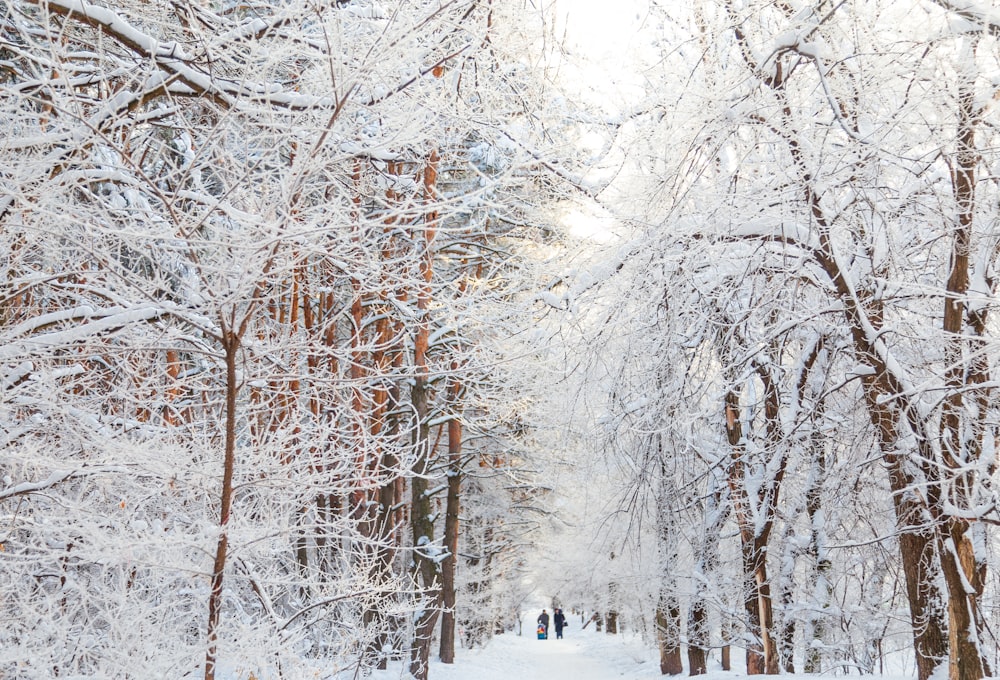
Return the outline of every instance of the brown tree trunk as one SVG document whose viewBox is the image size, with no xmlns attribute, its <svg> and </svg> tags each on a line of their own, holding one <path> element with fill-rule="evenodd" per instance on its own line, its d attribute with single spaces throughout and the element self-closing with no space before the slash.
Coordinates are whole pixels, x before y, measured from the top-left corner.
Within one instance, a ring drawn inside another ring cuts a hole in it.
<svg viewBox="0 0 1000 680">
<path fill-rule="evenodd" d="M 432 499 L 428 493 L 429 487 L 427 479 L 430 457 L 430 435 L 427 423 L 427 390 L 423 378 L 417 378 L 410 394 L 416 420 L 413 446 L 417 453 L 417 460 L 411 482 L 411 521 L 415 570 L 425 600 L 415 622 L 414 638 L 409 669 L 415 680 L 427 680 L 431 642 L 441 605 L 441 589 L 439 564 L 432 553 L 434 532 Z"/>
<path fill-rule="evenodd" d="M 725 410 L 727 437 L 732 448 L 728 476 L 734 511 L 740 533 L 744 588 L 744 606 L 750 634 L 754 639 L 747 643 L 746 662 L 748 674 L 778 674 L 780 669 L 777 647 L 773 632 L 773 610 L 766 565 L 767 547 L 785 464 L 783 459 L 770 483 L 761 485 L 754 499 L 749 494 L 745 482 L 746 448 L 744 444 L 738 395 L 731 391 L 726 394 Z M 765 371 L 758 371 L 765 385 L 765 407 L 769 443 L 774 444 L 778 437 L 777 389 Z M 751 518 L 750 503 L 758 503 L 758 512 L 766 513 L 767 519 L 760 527 Z"/>
<path fill-rule="evenodd" d="M 655 613 L 655 623 L 660 660 L 661 674 L 677 675 L 683 672 L 681 653 L 681 608 L 677 593 L 676 577 L 678 556 L 678 541 L 674 520 L 675 511 L 672 507 L 676 493 L 673 474 L 668 464 L 668 455 L 662 434 L 657 434 L 652 441 L 659 464 L 658 492 L 656 501 L 657 549 L 659 561 L 659 593 Z"/>
<path fill-rule="evenodd" d="M 766 568 L 766 559 L 761 558 L 761 567 L 756 572 L 759 606 L 761 611 L 760 618 L 760 629 L 763 640 L 765 667 L 765 673 L 769 675 L 776 675 L 780 673 L 780 659 L 777 647 L 777 642 L 774 631 L 773 598 L 772 599 Z M 761 549 L 760 554 L 765 557 L 766 552 Z"/>
<path fill-rule="evenodd" d="M 455 582 L 458 548 L 462 469 L 461 463 L 462 437 L 462 427 L 457 411 L 457 407 L 461 389 L 458 381 L 452 381 L 449 390 L 449 400 L 453 406 L 453 414 L 448 423 L 448 453 L 449 457 L 448 482 L 444 535 L 444 545 L 447 555 L 442 562 L 442 583 L 443 605 L 440 646 L 439 651 L 441 662 L 448 664 L 454 663 L 455 651 L 455 609 L 457 600 Z M 452 362 L 452 371 L 458 370 L 457 362 Z"/>
<path fill-rule="evenodd" d="M 430 331 L 429 309 L 433 276 L 433 246 L 438 213 L 431 209 L 424 216 L 423 253 L 420 264 L 422 282 L 417 294 L 418 324 L 414 339 L 414 375 L 411 398 L 414 416 L 412 446 L 414 453 L 414 464 L 411 482 L 411 524 L 413 535 L 414 566 L 425 597 L 424 604 L 416 619 L 409 671 L 416 680 L 427 680 L 431 643 L 441 604 L 440 566 L 432 553 L 434 536 L 433 504 L 428 492 L 428 475 L 430 471 L 431 451 L 429 416 L 428 376 L 429 371 L 427 354 Z M 437 152 L 432 152 L 424 170 L 423 179 L 426 202 L 431 203 L 436 197 Z"/>
<path fill-rule="evenodd" d="M 661 674 L 677 675 L 683 672 L 680 640 L 681 622 L 681 611 L 680 604 L 676 596 L 661 593 L 655 615 L 660 659 L 660 666 Z"/>
<path fill-rule="evenodd" d="M 608 634 L 618 634 L 618 612 L 613 610 L 607 613 L 606 618 L 605 632 Z"/>
<path fill-rule="evenodd" d="M 689 609 L 687 629 L 688 644 L 687 648 L 689 675 L 699 675 L 707 672 L 708 653 L 710 646 L 710 635 L 708 615 L 708 594 L 712 590 L 710 580 L 717 567 L 719 542 L 722 528 L 729 516 L 731 508 L 722 488 L 715 487 L 707 497 L 703 535 L 697 547 L 695 574 L 696 581 L 695 590 Z"/>
<path fill-rule="evenodd" d="M 220 504 L 219 534 L 213 567 L 208 605 L 207 646 L 204 674 L 205 680 L 215 680 L 218 632 L 221 610 L 223 583 L 227 557 L 228 539 L 228 526 L 232 504 L 235 458 L 237 398 L 238 394 L 237 355 L 241 344 L 239 336 L 231 330 L 223 330 L 222 342 L 224 351 L 226 376 L 225 399 L 225 430 L 223 475 Z"/>
<path fill-rule="evenodd" d="M 832 258 L 821 258 L 841 293 L 857 353 L 874 367 L 874 374 L 863 379 L 870 418 L 874 426 L 888 471 L 899 535 L 899 544 L 914 640 L 914 647 L 918 680 L 929 680 L 939 666 L 948 656 L 949 642 L 943 595 L 938 587 L 937 575 L 940 562 L 936 549 L 934 530 L 928 524 L 927 509 L 913 490 L 919 487 L 913 472 L 906 468 L 910 463 L 907 454 L 899 451 L 898 430 L 907 408 L 902 396 L 906 394 L 870 346 L 863 319 L 870 318 L 859 308 L 857 298 L 845 285 Z M 893 397 L 904 403 L 892 402 Z"/>
<path fill-rule="evenodd" d="M 937 586 L 936 567 L 939 563 L 933 531 L 928 525 L 925 509 L 913 495 L 916 481 L 906 470 L 906 458 L 902 453 L 883 456 L 888 463 L 890 483 L 899 533 L 899 545 L 910 612 L 911 624 L 914 634 L 917 674 L 919 680 L 928 680 L 948 655 L 948 637 L 944 622 L 944 599 Z"/>
<path fill-rule="evenodd" d="M 720 665 L 722 670 L 729 671 L 732 669 L 731 658 L 731 642 L 733 638 L 733 624 L 731 616 L 724 611 L 720 625 L 721 648 L 720 651 Z"/>
<path fill-rule="evenodd" d="M 760 619 L 753 557 L 752 553 L 753 537 L 748 518 L 749 511 L 742 486 L 744 474 L 744 443 L 738 394 L 730 390 L 725 396 L 725 424 L 728 441 L 731 447 L 731 454 L 728 476 L 741 537 L 741 551 L 743 571 L 743 604 L 747 619 L 748 633 L 759 640 Z M 748 675 L 763 674 L 764 670 L 763 646 L 754 639 L 748 639 L 746 649 L 746 669 Z"/>
<path fill-rule="evenodd" d="M 794 548 L 794 531 L 789 527 L 784 540 L 787 559 L 783 563 L 791 566 L 781 568 L 779 576 L 780 600 L 784 614 L 780 623 L 780 635 L 777 640 L 780 669 L 789 674 L 794 674 L 794 644 L 796 628 L 795 620 L 789 615 L 794 605 L 794 576 L 793 571 L 795 546 Z"/>
<path fill-rule="evenodd" d="M 704 597 L 699 597 L 691 603 L 688 618 L 688 643 L 687 650 L 689 675 L 700 675 L 707 673 L 708 649 L 708 612 Z"/>
<path fill-rule="evenodd" d="M 389 620 L 385 612 L 395 594 L 387 586 L 392 577 L 394 560 L 398 546 L 399 510 L 395 508 L 403 496 L 400 475 L 396 474 L 400 462 L 392 446 L 383 447 L 376 472 L 381 477 L 376 496 L 377 506 L 372 518 L 372 529 L 374 540 L 374 557 L 370 571 L 372 584 L 377 586 L 376 595 L 364 613 L 364 624 L 375 633 L 367 654 L 378 670 L 386 670 L 388 663 Z M 400 321 L 391 321 L 387 313 L 376 325 L 377 346 L 381 349 L 373 353 L 372 360 L 380 375 L 401 373 L 405 354 L 402 342 L 404 329 Z M 382 434 L 395 440 L 399 429 L 398 413 L 400 404 L 401 390 L 397 381 L 387 386 L 376 386 L 370 428 L 373 437 Z M 381 250 L 382 263 L 391 262 L 396 255 L 396 215 L 390 212 L 384 223 L 384 244 Z M 407 295 L 405 289 L 392 290 L 396 285 L 389 272 L 382 270 L 380 300 L 387 309 L 396 301 L 405 302 Z M 386 192 L 386 201 L 391 206 L 398 205 L 399 198 L 391 183 Z M 391 177 L 399 174 L 401 164 L 389 160 L 386 170 Z M 355 167 L 355 177 L 360 178 L 360 167 Z"/>
<path fill-rule="evenodd" d="M 393 569 L 392 565 L 398 545 L 395 534 L 397 519 L 394 509 L 401 498 L 398 476 L 390 476 L 382 481 L 377 493 L 378 507 L 375 521 L 376 555 L 371 571 L 371 583 L 378 586 L 377 603 L 365 612 L 365 624 L 375 629 L 375 634 L 368 654 L 379 670 L 386 670 L 388 659 L 384 651 L 388 641 L 387 620 L 380 605 L 392 597 L 393 593 L 385 591 L 383 585 L 391 579 Z M 400 463 L 391 446 L 387 447 L 382 454 L 381 467 L 383 471 L 396 470 Z M 397 410 L 400 400 L 400 388 L 395 383 L 386 392 L 386 411 L 392 413 Z M 398 423 L 394 415 L 383 428 L 387 433 L 395 435 L 398 430 Z M 402 352 L 397 352 L 392 364 L 399 370 L 402 360 Z"/>
<path fill-rule="evenodd" d="M 780 668 L 777 647 L 773 632 L 773 614 L 770 587 L 767 577 L 766 562 L 766 552 L 760 541 L 750 540 L 743 543 L 744 588 L 744 607 L 751 633 L 756 637 L 756 641 L 748 643 L 746 653 L 747 674 L 779 674 Z"/>
<path fill-rule="evenodd" d="M 985 563 L 978 563 L 969 533 L 971 524 L 946 509 L 953 505 L 960 512 L 972 505 L 976 481 L 969 470 L 976 465 L 981 454 L 986 410 L 974 415 L 967 412 L 966 399 L 987 401 L 989 371 L 988 362 L 970 364 L 967 335 L 978 334 L 977 319 L 970 318 L 970 333 L 966 333 L 967 294 L 969 290 L 976 182 L 976 168 L 979 161 L 975 140 L 978 111 L 974 83 L 962 73 L 958 91 L 958 118 L 957 143 L 952 176 L 953 194 L 958 211 L 958 222 L 953 231 L 951 269 L 947 282 L 943 322 L 945 336 L 946 382 L 951 391 L 943 401 L 940 429 L 942 467 L 930 459 L 922 463 L 932 483 L 927 490 L 928 503 L 937 528 L 939 554 L 948 596 L 949 680 L 981 680 L 988 672 L 988 660 L 979 642 L 986 633 L 979 611 L 979 599 L 984 585 Z M 970 383 L 977 386 L 975 391 L 969 390 Z"/>
</svg>

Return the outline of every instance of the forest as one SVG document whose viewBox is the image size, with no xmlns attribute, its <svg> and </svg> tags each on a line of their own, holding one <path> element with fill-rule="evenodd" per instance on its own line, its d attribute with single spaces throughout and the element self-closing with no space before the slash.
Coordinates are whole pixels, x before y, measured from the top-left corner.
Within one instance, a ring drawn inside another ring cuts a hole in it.
<svg viewBox="0 0 1000 680">
<path fill-rule="evenodd" d="M 608 632 L 633 631 L 658 652 L 662 675 L 703 674 L 714 668 L 760 674 L 873 675 L 901 667 L 914 680 L 978 680 L 1000 674 L 997 454 L 1000 448 L 998 276 L 1000 256 L 1000 7 L 995 0 L 336 0 L 0 0 L 0 449 L 0 678 L 197 678 L 227 680 L 364 677 L 397 664 L 414 680 L 501 635 L 517 634 L 519 614 L 537 601 L 582 612 Z"/>
</svg>

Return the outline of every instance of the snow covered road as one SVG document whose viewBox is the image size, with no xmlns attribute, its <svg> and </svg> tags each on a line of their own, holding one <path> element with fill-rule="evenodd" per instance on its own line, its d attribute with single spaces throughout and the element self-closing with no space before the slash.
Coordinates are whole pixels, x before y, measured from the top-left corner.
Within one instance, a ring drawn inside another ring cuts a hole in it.
<svg viewBox="0 0 1000 680">
<path fill-rule="evenodd" d="M 648 680 L 660 677 L 658 663 L 652 651 L 638 639 L 630 635 L 609 635 L 597 632 L 592 626 L 582 631 L 579 617 L 572 617 L 563 639 L 538 640 L 534 632 L 534 615 L 529 613 L 524 620 L 524 634 L 509 633 L 495 637 L 486 649 L 471 650 L 459 649 L 455 665 L 447 665 L 433 661 L 429 676 L 430 680 Z M 398 680 L 401 671 L 397 669 L 373 676 L 374 680 Z"/>
<path fill-rule="evenodd" d="M 464 677 L 535 680 L 565 678 L 569 680 L 606 680 L 610 678 L 640 678 L 642 670 L 652 666 L 648 663 L 637 663 L 636 659 L 626 654 L 627 649 L 621 640 L 606 640 L 608 636 L 589 630 L 581 632 L 576 628 L 576 636 L 572 638 L 567 630 L 565 639 L 540 641 L 533 637 L 508 635 L 493 640 L 492 648 L 479 656 L 488 658 L 479 659 L 471 654 L 466 659 L 470 663 L 486 661 L 485 667 L 477 668 L 473 674 Z"/>
<path fill-rule="evenodd" d="M 620 635 L 609 635 L 595 630 L 593 625 L 582 631 L 580 616 L 571 617 L 563 640 L 552 639 L 539 641 L 534 633 L 535 612 L 527 612 L 523 618 L 523 634 L 512 633 L 496 636 L 485 649 L 458 649 L 455 665 L 445 665 L 433 660 L 428 680 L 665 680 L 659 671 L 659 660 L 653 645 L 628 631 Z M 723 672 L 710 660 L 710 670 L 700 680 L 746 680 L 745 671 Z M 410 678 L 401 664 L 395 664 L 390 670 L 373 674 L 371 680 L 406 680 Z M 899 667 L 892 674 L 881 676 L 851 676 L 859 680 L 914 680 L 915 674 Z M 816 675 L 798 674 L 783 674 L 783 680 L 815 680 Z M 734 655 L 737 662 L 743 657 L 741 649 Z"/>
</svg>

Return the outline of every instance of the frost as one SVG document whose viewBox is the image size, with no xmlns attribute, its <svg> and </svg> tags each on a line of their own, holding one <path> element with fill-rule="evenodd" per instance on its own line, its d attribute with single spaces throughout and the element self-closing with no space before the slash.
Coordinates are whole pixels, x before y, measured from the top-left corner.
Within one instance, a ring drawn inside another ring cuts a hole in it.
<svg viewBox="0 0 1000 680">
<path fill-rule="evenodd" d="M 23 379 L 31 374 L 34 369 L 34 364 L 28 361 L 24 361 L 3 373 L 3 378 L 0 382 L 0 388 L 7 389 L 11 387 Z"/>
<path fill-rule="evenodd" d="M 64 330 L 39 334 L 27 340 L 10 343 L 0 348 L 0 360 L 6 360 L 40 351 L 46 348 L 67 345 L 82 341 L 107 331 L 115 330 L 126 325 L 155 318 L 164 312 L 158 306 L 140 305 L 133 308 L 113 308 L 99 311 L 87 306 L 52 314 L 53 320 L 62 320 L 70 318 L 87 320 Z M 36 318 L 17 327 L 15 336 L 26 334 L 28 330 L 45 325 Z"/>
<path fill-rule="evenodd" d="M 66 470 L 52 472 L 49 477 L 41 481 L 35 482 L 25 482 L 0 490 L 0 500 L 15 496 L 24 495 L 48 489 L 78 474 L 78 470 Z"/>
<path fill-rule="evenodd" d="M 537 294 L 537 298 L 545 304 L 556 309 L 564 309 L 566 300 L 564 296 L 555 294 L 548 291 L 541 291 Z"/>
</svg>

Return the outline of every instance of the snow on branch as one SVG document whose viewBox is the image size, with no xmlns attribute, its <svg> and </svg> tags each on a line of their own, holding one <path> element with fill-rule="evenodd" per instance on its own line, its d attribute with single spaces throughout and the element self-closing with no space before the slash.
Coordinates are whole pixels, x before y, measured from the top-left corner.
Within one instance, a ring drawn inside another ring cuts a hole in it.
<svg viewBox="0 0 1000 680">
<path fill-rule="evenodd" d="M 971 24 L 967 30 L 986 30 L 994 37 L 1000 37 L 1000 14 L 990 8 L 975 2 L 966 2 L 957 3 L 950 0 L 933 0 L 935 4 L 946 10 L 955 14 Z"/>
<path fill-rule="evenodd" d="M 74 478 L 89 476 L 105 472 L 120 472 L 124 469 L 120 466 L 103 466 L 53 471 L 46 479 L 33 482 L 24 482 L 4 488 L 0 488 L 0 501 L 15 497 L 32 494 L 52 488 L 61 483 Z"/>
<path fill-rule="evenodd" d="M 242 97 L 265 101 L 271 104 L 291 109 L 334 108 L 337 104 L 336 98 L 303 95 L 288 91 L 276 84 L 266 83 L 238 82 L 213 76 L 194 65 L 194 57 L 175 41 L 161 41 L 138 29 L 111 9 L 94 5 L 84 0 L 48 0 L 46 7 L 68 18 L 96 29 L 138 55 L 151 57 L 159 68 L 178 79 L 196 95 L 202 94 L 209 95 L 225 106 L 232 107 L 238 98 Z"/>
<path fill-rule="evenodd" d="M 76 343 L 105 332 L 114 331 L 132 323 L 152 320 L 166 314 L 161 307 L 149 305 L 141 305 L 133 308 L 114 308 L 107 310 L 99 310 L 86 306 L 39 316 L 22 323 L 13 329 L 14 337 L 64 321 L 83 321 L 72 327 L 46 333 L 0 347 L 0 360 L 11 360 L 18 357 L 35 354 L 41 350 Z"/>
</svg>

